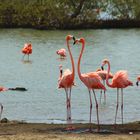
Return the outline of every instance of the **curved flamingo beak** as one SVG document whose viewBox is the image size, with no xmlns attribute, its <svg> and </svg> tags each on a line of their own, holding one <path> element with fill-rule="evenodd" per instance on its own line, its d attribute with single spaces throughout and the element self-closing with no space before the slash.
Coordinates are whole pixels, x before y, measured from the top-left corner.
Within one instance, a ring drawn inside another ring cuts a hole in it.
<svg viewBox="0 0 140 140">
<path fill-rule="evenodd" d="M 136 85 L 139 86 L 139 81 L 138 82 L 137 80 Z"/>
<path fill-rule="evenodd" d="M 74 45 L 79 42 L 79 39 L 75 39 L 74 43 L 72 44 Z"/>
<path fill-rule="evenodd" d="M 76 43 L 76 39 L 73 35 L 73 42 L 74 40 L 73 45 L 77 44 Z"/>
</svg>

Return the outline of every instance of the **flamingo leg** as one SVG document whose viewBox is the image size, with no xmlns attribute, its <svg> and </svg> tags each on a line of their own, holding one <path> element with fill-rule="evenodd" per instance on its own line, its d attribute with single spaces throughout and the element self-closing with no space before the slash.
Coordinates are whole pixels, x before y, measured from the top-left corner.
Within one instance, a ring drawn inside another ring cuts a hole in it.
<svg viewBox="0 0 140 140">
<path fill-rule="evenodd" d="M 104 102 L 106 105 L 106 91 L 104 89 Z M 103 84 L 105 87 L 105 80 L 103 80 Z"/>
<path fill-rule="evenodd" d="M 71 88 L 69 88 L 69 94 L 68 101 L 68 105 L 69 113 L 68 111 L 69 115 L 69 119 L 68 117 L 70 124 L 72 123 L 71 116 Z"/>
<path fill-rule="evenodd" d="M 98 127 L 97 131 L 99 132 L 100 128 L 99 119 L 99 115 L 98 108 L 98 104 L 95 92 L 92 88 L 92 90 L 93 92 L 96 105 L 96 111 L 97 119 Z"/>
<path fill-rule="evenodd" d="M 121 102 L 121 110 L 122 122 L 122 126 L 123 124 L 123 88 L 121 88 L 121 97 L 122 95 Z"/>
<path fill-rule="evenodd" d="M 66 106 L 67 118 L 67 124 L 68 122 L 68 92 L 67 88 L 65 88 L 66 98 Z"/>
<path fill-rule="evenodd" d="M 26 54 L 24 54 L 22 58 L 23 61 Z"/>
<path fill-rule="evenodd" d="M 117 103 L 116 108 L 115 119 L 115 123 L 114 124 L 116 128 L 116 122 L 118 109 L 119 103 L 119 88 L 117 88 Z"/>
<path fill-rule="evenodd" d="M 89 89 L 89 93 L 90 105 L 90 115 L 89 122 L 90 126 L 89 130 L 91 131 L 91 121 L 92 109 L 92 102 L 91 93 Z"/>
<path fill-rule="evenodd" d="M 29 60 L 29 53 L 28 55 L 28 62 Z"/>
</svg>

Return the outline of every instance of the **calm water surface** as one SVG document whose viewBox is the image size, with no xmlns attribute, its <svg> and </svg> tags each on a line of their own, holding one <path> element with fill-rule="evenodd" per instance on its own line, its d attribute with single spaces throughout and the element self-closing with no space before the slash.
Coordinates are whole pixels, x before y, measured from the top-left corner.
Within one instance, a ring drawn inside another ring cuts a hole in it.
<svg viewBox="0 0 140 140">
<path fill-rule="evenodd" d="M 63 89 L 57 89 L 57 82 L 59 74 L 58 66 L 62 64 L 64 68 L 71 68 L 69 57 L 62 61 L 56 54 L 56 50 L 62 48 L 66 48 L 65 38 L 67 34 L 72 34 L 78 37 L 85 37 L 86 41 L 86 46 L 81 65 L 81 71 L 84 72 L 94 71 L 100 67 L 102 59 L 107 58 L 111 61 L 111 72 L 114 73 L 118 70 L 123 69 L 127 69 L 129 74 L 130 79 L 134 82 L 134 86 L 124 90 L 124 123 L 133 121 L 140 120 L 140 87 L 135 87 L 136 77 L 140 72 L 139 59 L 140 61 L 140 29 L 118 30 L 87 30 L 65 31 L 42 31 L 27 29 L 1 29 L 0 32 L 0 85 L 7 87 L 11 87 L 22 86 L 27 88 L 28 92 L 11 91 L 0 93 L 0 101 L 4 106 L 3 117 L 13 120 L 23 120 L 29 122 L 63 123 L 65 123 L 66 114 L 65 101 L 65 93 Z M 80 122 L 87 123 L 89 119 L 89 98 L 87 89 L 79 79 L 76 71 L 76 85 L 72 91 L 72 115 L 73 121 L 77 123 Z M 114 119 L 116 103 L 116 90 L 114 89 L 107 88 L 107 104 L 100 104 L 100 123 L 114 123 Z M 33 48 L 33 53 L 30 58 L 31 62 L 30 63 L 26 63 L 21 60 L 22 56 L 21 49 L 26 42 L 32 42 Z M 76 66 L 80 49 L 79 45 L 78 46 L 71 47 Z M 93 110 L 93 122 L 96 122 L 95 104 Z M 121 123 L 121 115 L 119 110 L 118 117 L 118 123 Z M 100 92 L 96 90 L 97 97 L 99 98 Z"/>
</svg>

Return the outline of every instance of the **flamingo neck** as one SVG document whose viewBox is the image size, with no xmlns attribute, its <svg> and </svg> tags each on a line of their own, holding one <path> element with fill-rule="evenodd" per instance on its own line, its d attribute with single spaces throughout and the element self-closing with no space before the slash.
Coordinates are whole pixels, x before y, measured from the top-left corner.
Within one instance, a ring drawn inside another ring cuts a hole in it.
<svg viewBox="0 0 140 140">
<path fill-rule="evenodd" d="M 74 80 L 75 71 L 74 62 L 70 48 L 69 41 L 67 39 L 67 43 L 68 51 L 70 56 L 72 67 L 72 79 Z"/>
<path fill-rule="evenodd" d="M 106 83 L 109 87 L 113 87 L 113 85 L 109 83 L 109 77 L 110 69 L 110 65 L 109 60 L 107 63 L 108 67 L 106 79 Z"/>
<path fill-rule="evenodd" d="M 82 56 L 85 46 L 85 42 L 82 42 L 82 47 L 78 60 L 78 68 L 77 66 L 79 78 L 82 80 L 82 77 L 80 69 L 80 64 Z"/>
</svg>

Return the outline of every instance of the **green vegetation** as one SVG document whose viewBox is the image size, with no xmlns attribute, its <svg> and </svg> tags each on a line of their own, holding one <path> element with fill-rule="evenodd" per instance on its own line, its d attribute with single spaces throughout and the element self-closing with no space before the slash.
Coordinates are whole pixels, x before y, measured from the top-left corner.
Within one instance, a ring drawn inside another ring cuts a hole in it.
<svg viewBox="0 0 140 140">
<path fill-rule="evenodd" d="M 58 29 L 73 28 L 83 28 L 81 27 L 88 28 L 96 28 L 101 27 L 105 24 L 106 26 L 109 16 L 110 16 L 108 28 L 110 26 L 112 21 L 115 23 L 114 21 L 119 20 L 122 22 L 125 22 L 124 27 L 126 24 L 132 24 L 133 23 L 140 26 L 138 21 L 140 20 L 140 1 L 138 0 L 0 0 L 0 27 L 29 27 L 43 29 L 55 29 L 60 28 Z M 102 15 L 108 15 L 104 18 L 102 18 Z"/>
</svg>

